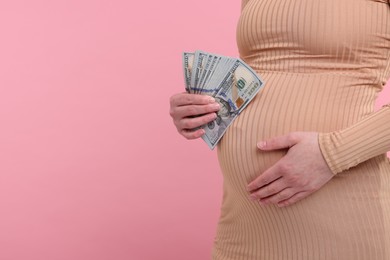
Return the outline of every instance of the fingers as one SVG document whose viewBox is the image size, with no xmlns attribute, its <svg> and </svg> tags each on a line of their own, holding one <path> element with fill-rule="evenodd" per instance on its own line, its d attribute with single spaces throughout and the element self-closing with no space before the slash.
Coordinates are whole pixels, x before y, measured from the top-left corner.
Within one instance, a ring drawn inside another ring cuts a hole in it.
<svg viewBox="0 0 390 260">
<path fill-rule="evenodd" d="M 175 122 L 176 127 L 178 128 L 180 133 L 183 133 L 183 130 L 191 130 L 198 127 L 206 124 L 212 121 L 217 117 L 216 113 L 211 113 L 197 117 L 191 118 L 183 118 Z"/>
<path fill-rule="evenodd" d="M 267 170 L 253 181 L 247 185 L 247 191 L 252 192 L 253 192 L 258 189 L 260 189 L 265 186 L 278 179 L 282 176 L 275 165 L 273 166 Z"/>
<path fill-rule="evenodd" d="M 185 129 L 183 130 L 179 133 L 185 137 L 185 138 L 190 140 L 199 138 L 200 137 L 205 134 L 205 131 L 203 129 L 199 129 L 194 131 L 190 130 L 185 130 Z"/>
<path fill-rule="evenodd" d="M 183 106 L 190 105 L 205 105 L 210 104 L 215 102 L 215 100 L 213 97 L 205 95 L 192 94 L 186 93 L 180 93 L 173 95 L 170 100 L 170 103 L 171 107 Z"/>
<path fill-rule="evenodd" d="M 247 190 L 251 193 L 249 197 L 252 200 L 258 200 L 261 205 L 275 204 L 281 207 L 290 205 L 304 198 L 314 191 L 308 183 L 307 179 L 292 172 L 291 171 L 291 165 L 289 165 L 284 157 L 278 162 L 253 181 L 247 186 Z"/>
<path fill-rule="evenodd" d="M 263 143 L 258 144 L 259 148 L 263 150 L 272 150 L 276 149 L 289 148 L 285 156 L 278 161 L 255 180 L 248 185 L 248 189 L 251 199 L 259 200 L 260 204 L 276 204 L 281 207 L 290 205 L 304 198 L 317 190 L 330 180 L 330 172 L 319 151 L 318 144 L 318 133 L 294 132 L 287 135 L 269 139 Z"/>
<path fill-rule="evenodd" d="M 262 141 L 257 144 L 257 147 L 262 150 L 274 150 L 288 148 L 292 147 L 300 141 L 302 136 L 301 133 L 297 132 L 293 132 L 286 135 L 277 137 L 269 139 L 269 140 Z"/>
<path fill-rule="evenodd" d="M 280 194 L 281 192 L 287 188 L 286 184 L 283 178 L 279 178 L 273 182 L 259 189 L 252 192 L 250 196 L 251 199 L 254 200 L 265 199 L 268 197 L 270 197 L 276 194 Z M 288 198 L 283 198 L 286 199 Z"/>
<path fill-rule="evenodd" d="M 204 105 L 195 105 L 181 106 L 171 107 L 170 112 L 171 117 L 175 119 L 179 119 L 192 116 L 195 116 L 216 112 L 220 109 L 220 105 L 216 102 L 215 103 Z"/>
<path fill-rule="evenodd" d="M 297 192 L 292 188 L 287 188 L 281 191 L 280 192 L 268 197 L 260 199 L 259 202 L 262 205 L 274 204 L 278 204 L 283 202 L 286 201 L 294 196 Z"/>
<path fill-rule="evenodd" d="M 254 201 L 258 200 L 261 205 L 265 205 L 272 204 L 278 205 L 279 207 L 283 207 L 291 205 L 306 197 L 313 192 L 311 191 L 301 191 L 297 192 L 297 190 L 293 188 L 287 188 L 280 190 L 280 187 L 274 186 L 276 187 L 270 187 L 268 191 L 273 194 L 272 195 L 264 197 L 261 195 L 252 196 L 253 194 L 249 197 Z M 279 190 L 279 192 L 274 192 L 274 190 Z"/>
<path fill-rule="evenodd" d="M 171 97 L 170 102 L 170 114 L 179 133 L 188 139 L 194 139 L 198 138 L 204 134 L 204 130 L 200 129 L 195 129 L 212 121 L 217 118 L 216 112 L 220 109 L 220 105 L 216 102 L 214 98 L 210 96 L 185 93 L 180 93 Z"/>
<path fill-rule="evenodd" d="M 278 205 L 280 207 L 285 207 L 293 204 L 303 199 L 312 193 L 309 191 L 304 191 L 294 194 L 293 196 L 286 200 L 279 202 Z"/>
</svg>

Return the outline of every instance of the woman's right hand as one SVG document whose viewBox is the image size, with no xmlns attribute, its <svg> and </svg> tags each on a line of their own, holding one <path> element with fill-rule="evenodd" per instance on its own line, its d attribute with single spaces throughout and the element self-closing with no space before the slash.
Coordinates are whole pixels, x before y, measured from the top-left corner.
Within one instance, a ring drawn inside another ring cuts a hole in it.
<svg viewBox="0 0 390 260">
<path fill-rule="evenodd" d="M 187 139 L 195 139 L 200 137 L 206 132 L 202 129 L 193 130 L 193 129 L 208 123 L 214 120 L 217 116 L 216 112 L 221 108 L 212 96 L 184 93 L 174 94 L 170 99 L 170 114 L 177 129 L 179 133 Z"/>
</svg>

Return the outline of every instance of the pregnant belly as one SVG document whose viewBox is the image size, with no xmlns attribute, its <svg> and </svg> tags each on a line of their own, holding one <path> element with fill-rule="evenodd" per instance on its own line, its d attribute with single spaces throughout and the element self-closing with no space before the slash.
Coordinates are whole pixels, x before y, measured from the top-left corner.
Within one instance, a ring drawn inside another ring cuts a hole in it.
<svg viewBox="0 0 390 260">
<path fill-rule="evenodd" d="M 287 150 L 283 150 L 267 152 L 259 151 L 256 146 L 257 142 L 268 138 L 287 134 L 294 131 L 304 131 L 327 132 L 345 128 L 372 112 L 376 94 L 375 88 L 357 82 L 354 77 L 338 76 L 327 74 L 260 73 L 265 82 L 265 86 L 233 123 L 227 131 L 218 146 L 218 156 L 225 183 L 233 186 L 237 189 L 244 191 L 248 183 L 254 179 L 284 156 Z"/>
</svg>

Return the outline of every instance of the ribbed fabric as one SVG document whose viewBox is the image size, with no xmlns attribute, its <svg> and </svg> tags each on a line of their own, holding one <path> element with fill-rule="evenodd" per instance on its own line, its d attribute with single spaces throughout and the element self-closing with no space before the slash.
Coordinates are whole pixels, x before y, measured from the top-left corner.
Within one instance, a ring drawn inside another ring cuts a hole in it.
<svg viewBox="0 0 390 260">
<path fill-rule="evenodd" d="M 218 146 L 218 157 L 224 178 L 222 208 L 212 255 L 215 260 L 390 260 L 390 163 L 385 154 L 390 148 L 390 106 L 383 107 L 380 111 L 374 112 L 375 99 L 390 76 L 390 3 L 385 0 L 244 0 L 237 30 L 237 41 L 240 55 L 265 81 L 265 86 L 229 128 Z M 275 136 L 286 134 L 293 131 L 319 131 L 319 144 L 324 157 L 335 176 L 322 188 L 296 204 L 283 208 L 275 206 L 262 206 L 250 200 L 245 186 L 280 159 L 287 151 L 261 152 L 256 147 L 257 142 Z"/>
</svg>

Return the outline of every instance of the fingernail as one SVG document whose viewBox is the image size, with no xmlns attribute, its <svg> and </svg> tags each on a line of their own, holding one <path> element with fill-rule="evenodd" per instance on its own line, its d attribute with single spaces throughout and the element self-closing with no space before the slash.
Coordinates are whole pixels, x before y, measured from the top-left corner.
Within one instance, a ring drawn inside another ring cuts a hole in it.
<svg viewBox="0 0 390 260">
<path fill-rule="evenodd" d="M 212 97 L 209 97 L 209 103 L 214 103 L 215 101 L 216 100 Z"/>
<path fill-rule="evenodd" d="M 262 149 L 266 147 L 266 142 L 262 141 L 262 142 L 257 143 L 257 147 L 260 149 Z"/>
</svg>

